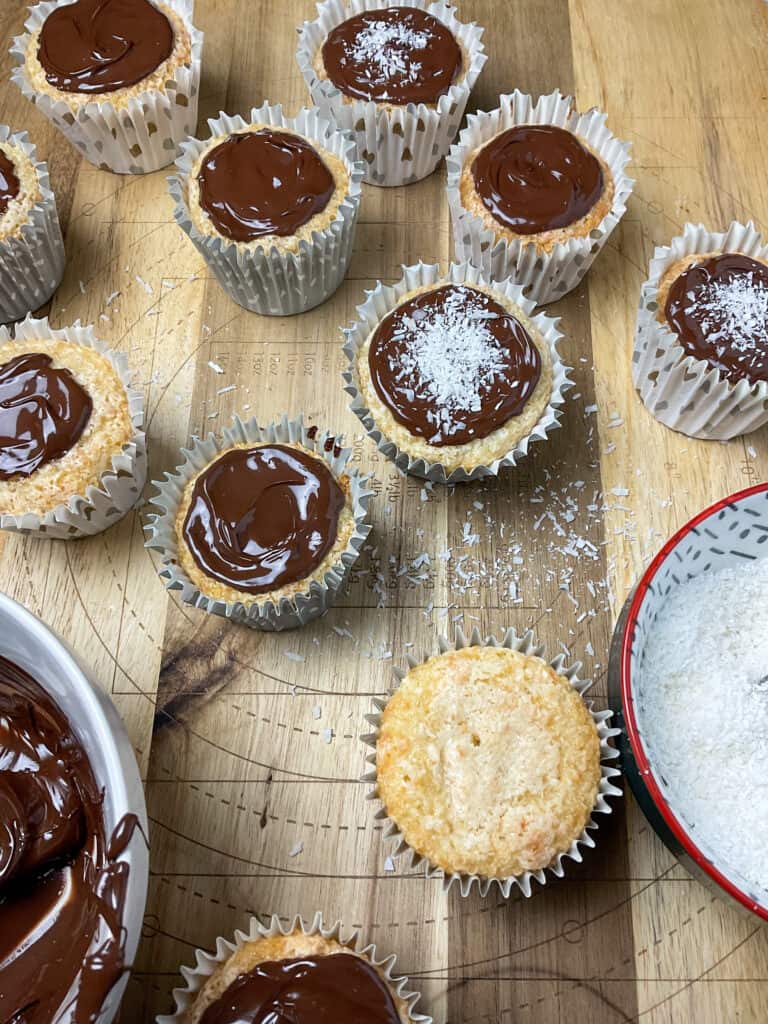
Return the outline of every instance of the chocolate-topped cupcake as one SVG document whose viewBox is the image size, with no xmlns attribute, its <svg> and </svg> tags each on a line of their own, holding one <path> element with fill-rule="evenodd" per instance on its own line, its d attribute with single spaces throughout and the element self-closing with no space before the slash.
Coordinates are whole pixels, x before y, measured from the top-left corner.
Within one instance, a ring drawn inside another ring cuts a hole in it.
<svg viewBox="0 0 768 1024">
<path fill-rule="evenodd" d="M 611 173 L 604 161 L 570 130 L 553 125 L 522 124 L 501 132 L 476 150 L 466 163 L 461 178 L 460 189 L 464 208 L 480 216 L 486 226 L 496 231 L 499 236 L 510 239 L 524 238 L 546 253 L 556 244 L 575 236 L 584 236 L 601 221 L 610 208 L 614 188 Z"/>
<path fill-rule="evenodd" d="M 182 588 L 184 601 L 258 628 L 281 629 L 300 625 L 325 611 L 344 581 L 370 528 L 364 523 L 370 491 L 356 472 L 346 469 L 349 453 L 326 434 L 319 439 L 305 429 L 301 421 L 284 421 L 261 429 L 254 420 L 244 423 L 237 419 L 221 440 L 196 441 L 185 462 L 166 482 L 156 483 L 160 494 L 153 502 L 165 511 L 150 521 L 151 538 L 147 545 L 164 552 L 162 573 L 171 589 Z"/>
<path fill-rule="evenodd" d="M 726 235 L 711 233 L 701 226 L 685 225 L 683 235 L 673 240 L 669 247 L 657 248 L 651 263 L 649 280 L 643 285 L 635 344 L 633 379 L 646 405 L 661 422 L 692 436 L 723 440 L 754 429 L 768 420 L 768 248 L 751 223 L 745 226 L 733 221 Z"/>
<path fill-rule="evenodd" d="M 407 184 L 431 173 L 454 138 L 472 87 L 485 62 L 480 28 L 460 23 L 449 4 L 415 0 L 410 5 L 384 1 L 375 10 L 361 0 L 346 4 L 338 0 L 328 0 L 318 7 L 318 18 L 301 26 L 297 59 L 315 103 L 344 130 L 352 132 L 365 167 L 365 181 L 381 185 Z"/>
<path fill-rule="evenodd" d="M 623 213 L 633 182 L 624 174 L 628 159 L 628 145 L 618 142 L 605 127 L 605 116 L 594 110 L 581 116 L 573 110 L 571 99 L 556 92 L 536 100 L 517 92 L 501 98 L 500 109 L 471 116 L 448 160 L 448 194 L 457 256 L 484 268 L 493 278 L 513 276 L 537 303 L 558 298 L 577 285 Z"/>
<path fill-rule="evenodd" d="M 140 173 L 155 170 L 171 162 L 181 139 L 192 131 L 196 125 L 202 35 L 191 26 L 191 4 L 182 0 L 76 0 L 69 2 L 43 3 L 31 9 L 24 36 L 16 38 L 12 53 L 18 63 L 11 76 L 27 97 L 55 123 L 88 160 L 100 167 L 121 173 Z"/>
<path fill-rule="evenodd" d="M 399 6 L 365 11 L 353 15 L 333 28 L 315 57 L 315 69 L 319 78 L 330 80 L 348 100 L 371 100 L 391 107 L 419 103 L 434 105 L 465 72 L 467 57 L 462 51 L 462 46 L 448 27 L 432 14 L 417 7 Z"/>
<path fill-rule="evenodd" d="M 350 258 L 360 197 L 361 166 L 349 161 L 353 146 L 313 111 L 301 111 L 296 119 L 283 119 L 281 108 L 266 105 L 252 112 L 250 122 L 223 114 L 210 124 L 212 135 L 207 141 L 188 140 L 177 163 L 178 173 L 169 183 L 177 220 L 209 263 L 223 287 L 240 304 L 256 312 L 279 315 L 301 312 L 325 300 L 340 284 Z"/>
<path fill-rule="evenodd" d="M 144 483 L 146 462 L 142 396 L 127 385 L 128 374 L 124 359 L 96 340 L 92 329 L 78 326 L 53 331 L 45 320 L 27 319 L 17 326 L 15 337 L 0 329 L 0 528 L 72 538 L 97 533 L 121 519 L 138 500 Z"/>
<path fill-rule="evenodd" d="M 9 128 L 0 125 L 0 323 L 9 323 L 22 317 L 38 308 L 48 301 L 58 285 L 63 272 L 65 255 L 54 195 L 50 188 L 47 165 L 36 160 L 36 151 L 24 132 L 12 134 Z"/>
<path fill-rule="evenodd" d="M 237 931 L 232 942 L 219 938 L 215 955 L 197 950 L 195 968 L 182 968 L 187 988 L 175 988 L 176 1012 L 158 1018 L 158 1024 L 268 1024 L 279 1019 L 298 1024 L 431 1024 L 431 1019 L 414 1010 L 420 995 L 407 990 L 407 978 L 394 974 L 395 956 L 379 957 L 373 945 L 363 945 L 356 932 L 345 938 L 340 923 L 327 929 L 318 913 L 310 923 L 297 918 L 284 927 L 275 915 L 267 927 L 252 917 L 247 934 Z"/>
<path fill-rule="evenodd" d="M 453 265 L 444 279 L 436 266 L 405 267 L 405 278 L 392 289 L 379 285 L 358 312 L 362 318 L 347 330 L 346 352 L 351 364 L 345 376 L 353 402 L 352 407 L 379 445 L 405 472 L 442 482 L 472 479 L 497 472 L 527 452 L 528 442 L 556 425 L 567 376 L 555 349 L 559 336 L 552 321 L 542 315 L 532 316 L 533 306 L 510 281 L 492 285 L 471 267 Z"/>
</svg>

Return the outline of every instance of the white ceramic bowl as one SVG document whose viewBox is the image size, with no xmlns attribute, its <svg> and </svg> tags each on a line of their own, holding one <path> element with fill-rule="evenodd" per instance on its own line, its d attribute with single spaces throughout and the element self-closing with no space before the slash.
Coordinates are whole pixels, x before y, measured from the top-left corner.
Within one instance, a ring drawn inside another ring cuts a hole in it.
<svg viewBox="0 0 768 1024">
<path fill-rule="evenodd" d="M 21 605 L 0 593 L 0 654 L 22 667 L 49 693 L 67 717 L 88 755 L 96 781 L 105 790 L 103 813 L 107 837 L 125 814 L 132 812 L 137 815 L 145 834 L 148 834 L 144 793 L 132 747 L 117 711 L 110 699 L 90 681 L 66 646 L 44 624 Z M 129 864 L 124 923 L 126 930 L 125 958 L 127 964 L 132 965 L 140 936 L 146 900 L 149 858 L 147 846 L 137 829 L 121 860 Z M 97 1024 L 109 1024 L 115 1016 L 128 979 L 127 972 L 110 993 L 98 1018 Z"/>
<path fill-rule="evenodd" d="M 623 769 L 636 798 L 652 826 L 668 847 L 692 873 L 711 887 L 762 918 L 768 921 L 768 893 L 755 891 L 744 878 L 717 861 L 714 851 L 706 851 L 697 845 L 690 830 L 670 806 L 668 784 L 660 773 L 656 773 L 645 744 L 642 707 L 637 701 L 637 682 L 646 639 L 653 627 L 670 592 L 679 585 L 706 572 L 714 572 L 755 559 L 768 557 L 768 482 L 731 495 L 702 511 L 678 531 L 664 546 L 652 562 L 627 600 L 614 632 L 609 671 L 609 698 L 621 730 L 618 742 Z"/>
</svg>

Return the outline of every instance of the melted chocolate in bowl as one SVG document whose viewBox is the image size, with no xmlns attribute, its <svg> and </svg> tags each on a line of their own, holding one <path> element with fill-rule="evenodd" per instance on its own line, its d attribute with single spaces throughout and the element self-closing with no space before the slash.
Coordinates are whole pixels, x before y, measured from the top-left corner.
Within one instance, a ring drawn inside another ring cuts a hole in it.
<svg viewBox="0 0 768 1024">
<path fill-rule="evenodd" d="M 395 309 L 378 326 L 371 340 L 368 359 L 372 382 L 377 394 L 394 418 L 412 434 L 423 437 L 433 446 L 459 445 L 485 437 L 523 411 L 541 376 L 541 356 L 527 331 L 517 319 L 489 295 L 464 285 L 445 285 L 419 295 Z"/>
<path fill-rule="evenodd" d="M 365 12 L 349 18 L 331 31 L 322 48 L 323 65 L 331 82 L 346 95 L 359 99 L 388 102 L 400 105 L 411 103 L 434 103 L 447 92 L 462 68 L 462 50 L 450 30 L 431 14 L 415 8 L 403 6 Z"/>
<path fill-rule="evenodd" d="M 20 183 L 13 162 L 4 151 L 0 150 L 0 216 L 2 216 L 6 211 L 10 202 L 18 195 L 20 188 Z"/>
<path fill-rule="evenodd" d="M 92 410 L 92 399 L 67 369 L 54 367 L 50 355 L 32 353 L 19 355 L 0 366 L 0 480 L 29 476 L 42 465 L 63 456 L 75 445 L 88 423 Z"/>
<path fill-rule="evenodd" d="M 693 264 L 671 284 L 665 308 L 666 320 L 677 335 L 686 354 L 705 361 L 735 383 L 744 378 L 751 382 L 768 381 L 768 266 L 739 253 L 724 253 Z"/>
<path fill-rule="evenodd" d="M 267 235 L 290 236 L 326 207 L 336 188 L 333 175 L 309 142 L 296 134 L 268 129 L 232 134 L 203 158 L 198 176 L 200 205 L 220 233 L 238 242 L 249 242 Z"/>
<path fill-rule="evenodd" d="M 345 953 L 331 955 L 264 962 L 232 983 L 219 998 L 206 1009 L 201 1018 L 201 1024 L 364 1024 L 399 1024 L 400 1016 L 387 985 L 372 965 L 360 957 Z"/>
<path fill-rule="evenodd" d="M 150 76 L 172 54 L 174 43 L 174 30 L 164 14 L 147 0 L 77 0 L 77 2 L 57 7 L 46 19 L 40 31 L 38 57 L 48 83 L 55 88 L 70 93 L 88 94 L 107 93 L 132 86 Z"/>
<path fill-rule="evenodd" d="M 574 134 L 564 129 L 548 125 L 519 125 L 500 133 L 488 142 L 477 154 L 471 168 L 476 191 L 484 205 L 497 221 L 519 234 L 534 234 L 565 227 L 583 218 L 600 198 L 604 187 L 603 171 L 597 158 L 585 148 Z"/>
<path fill-rule="evenodd" d="M 112 838 L 105 834 L 101 794 L 87 755 L 62 711 L 34 679 L 12 662 L 0 656 L 0 923 L 0 1021 L 22 1024 L 93 1024 L 108 994 L 125 969 L 123 915 L 129 865 L 117 861 L 139 822 L 130 814 L 119 823 Z"/>
<path fill-rule="evenodd" d="M 245 593 L 261 594 L 309 577 L 319 566 L 336 541 L 339 516 L 345 504 L 345 495 L 324 460 L 294 448 L 276 444 L 233 449 L 216 458 L 196 479 L 183 527 L 183 537 L 197 566 L 209 577 Z"/>
</svg>

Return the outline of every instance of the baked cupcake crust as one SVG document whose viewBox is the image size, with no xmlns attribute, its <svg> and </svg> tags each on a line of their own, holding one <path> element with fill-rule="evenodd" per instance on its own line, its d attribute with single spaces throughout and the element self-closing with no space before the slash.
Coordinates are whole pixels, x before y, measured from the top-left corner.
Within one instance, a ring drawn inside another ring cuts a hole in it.
<svg viewBox="0 0 768 1024">
<path fill-rule="evenodd" d="M 108 103 L 118 110 L 125 107 L 130 100 L 148 91 L 165 92 L 167 84 L 172 81 L 177 68 L 190 66 L 192 45 L 189 31 L 179 12 L 168 5 L 150 0 L 167 18 L 171 25 L 174 37 L 174 44 L 170 56 L 158 66 L 153 73 L 130 87 L 102 93 L 80 93 L 63 91 L 51 85 L 38 58 L 39 40 L 42 25 L 30 34 L 25 55 L 26 74 L 30 84 L 38 93 L 48 95 L 54 102 L 60 101 L 66 104 L 74 114 L 89 103 Z"/>
<path fill-rule="evenodd" d="M 409 1018 L 407 1005 L 390 984 L 382 971 L 363 955 L 331 938 L 326 938 L 319 934 L 307 935 L 298 927 L 287 935 L 276 935 L 247 941 L 225 961 L 217 967 L 198 992 L 193 1003 L 181 1017 L 181 1024 L 198 1024 L 207 1008 L 218 999 L 235 980 L 253 970 L 259 963 L 293 959 L 301 957 L 321 957 L 343 954 L 356 956 L 368 962 L 377 972 L 388 989 L 399 1014 L 402 1024 L 407 1024 Z"/>
<path fill-rule="evenodd" d="M 476 157 L 495 137 L 510 129 L 506 128 L 480 144 L 469 154 L 463 166 L 459 182 L 459 190 L 462 207 L 481 221 L 484 228 L 493 232 L 497 241 L 516 242 L 535 245 L 543 253 L 550 253 L 558 243 L 565 244 L 572 238 L 582 238 L 598 227 L 611 210 L 615 192 L 613 175 L 607 163 L 581 136 L 573 133 L 583 147 L 599 162 L 603 176 L 603 189 L 598 199 L 582 218 L 562 227 L 537 233 L 521 234 L 498 221 L 486 207 L 476 189 L 472 169 Z"/>
<path fill-rule="evenodd" d="M 312 140 L 288 128 L 254 121 L 242 129 L 217 135 L 211 138 L 192 166 L 186 185 L 188 209 L 193 226 L 203 236 L 221 239 L 226 245 L 236 245 L 240 250 L 249 251 L 274 248 L 281 252 L 297 252 L 302 241 L 310 242 L 314 232 L 320 232 L 328 228 L 335 220 L 350 188 L 350 176 L 343 162 L 337 157 Z M 334 183 L 334 190 L 325 207 L 298 228 L 294 234 L 283 236 L 274 234 L 265 235 L 248 242 L 237 242 L 220 232 L 200 204 L 200 191 L 198 177 L 202 164 L 212 150 L 227 140 L 231 134 L 238 135 L 265 129 L 295 136 L 303 140 L 314 149 L 332 175 Z"/>
<path fill-rule="evenodd" d="M 546 868 L 570 848 L 588 823 L 598 792 L 601 775 L 599 737 L 595 723 L 577 691 L 540 658 L 504 648 L 470 647 L 437 655 L 409 671 L 383 710 L 376 750 L 377 788 L 387 813 L 411 848 L 445 872 L 503 878 Z"/>
<path fill-rule="evenodd" d="M 401 450 L 415 459 L 423 459 L 429 463 L 441 463 L 449 473 L 461 468 L 468 472 L 482 465 L 488 465 L 512 451 L 536 426 L 553 394 L 553 363 L 549 344 L 529 317 L 500 293 L 483 285 L 475 283 L 465 286 L 489 296 L 516 318 L 525 329 L 539 353 L 541 360 L 540 376 L 533 393 L 519 415 L 510 417 L 506 422 L 485 437 L 464 444 L 439 446 L 430 444 L 425 438 L 413 434 L 402 424 L 398 422 L 379 396 L 372 381 L 369 364 L 370 347 L 378 325 L 371 332 L 357 354 L 356 368 L 358 386 L 378 430 Z M 414 289 L 404 295 L 397 304 L 396 309 L 418 296 L 444 287 L 448 282 L 440 282 Z"/>
<path fill-rule="evenodd" d="M 42 338 L 0 343 L 0 365 L 21 354 L 36 353 L 50 355 L 53 366 L 67 369 L 90 396 L 93 406 L 88 423 L 77 441 L 62 457 L 43 464 L 29 476 L 0 480 L 0 513 L 19 515 L 30 513 L 42 516 L 77 496 L 84 496 L 88 486 L 99 486 L 103 474 L 112 471 L 112 458 L 119 455 L 135 434 L 130 412 L 126 387 L 107 357 L 94 349 L 72 342 Z"/>
<path fill-rule="evenodd" d="M 307 576 L 270 591 L 257 594 L 244 592 L 210 577 L 200 568 L 190 552 L 184 534 L 184 525 L 198 477 L 225 453 L 234 449 L 248 449 L 271 446 L 265 442 L 232 445 L 218 452 L 215 459 L 191 478 L 186 485 L 176 513 L 175 528 L 179 565 L 190 580 L 207 598 L 231 603 L 240 602 L 246 606 L 274 602 L 308 592 L 313 581 L 322 582 L 326 574 L 338 563 L 350 540 L 355 529 L 355 521 L 352 506 L 350 479 L 346 474 L 334 477 L 345 495 L 345 503 L 338 518 L 336 538 L 333 545 L 317 568 Z M 315 452 L 299 444 L 280 441 L 280 447 L 293 448 L 321 463 L 332 472 L 328 463 Z"/>
<path fill-rule="evenodd" d="M 6 239 L 16 238 L 21 234 L 21 229 L 29 223 L 31 210 L 42 198 L 38 174 L 32 159 L 19 147 L 9 140 L 5 142 L 0 141 L 0 151 L 13 163 L 15 173 L 19 181 L 19 190 L 16 196 L 10 200 L 6 209 L 0 216 L 0 242 Z"/>
</svg>

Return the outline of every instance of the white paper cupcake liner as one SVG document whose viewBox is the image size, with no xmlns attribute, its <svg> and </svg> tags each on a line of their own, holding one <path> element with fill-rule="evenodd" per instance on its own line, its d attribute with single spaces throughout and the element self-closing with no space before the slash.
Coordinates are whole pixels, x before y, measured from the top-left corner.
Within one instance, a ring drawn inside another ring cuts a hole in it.
<svg viewBox="0 0 768 1024">
<path fill-rule="evenodd" d="M 343 923 L 337 922 L 330 927 L 324 924 L 321 912 L 317 912 L 310 921 L 297 915 L 284 926 L 277 915 L 272 916 L 268 925 L 262 925 L 256 917 L 251 917 L 247 931 L 236 930 L 232 940 L 217 938 L 215 954 L 197 948 L 195 952 L 195 966 L 179 968 L 187 987 L 173 989 L 175 1008 L 173 1014 L 159 1015 L 155 1024 L 180 1024 L 198 992 L 216 969 L 247 943 L 276 936 L 287 936 L 299 928 L 307 936 L 321 935 L 324 939 L 335 941 L 367 959 L 384 977 L 395 994 L 407 1005 L 408 1020 L 416 1024 L 432 1024 L 432 1017 L 417 1012 L 415 1008 L 421 996 L 409 988 L 407 976 L 396 974 L 396 955 L 381 956 L 373 943 L 364 944 L 357 930 L 345 935 Z"/>
<path fill-rule="evenodd" d="M 190 35 L 191 53 L 189 66 L 179 65 L 174 70 L 174 77 L 162 89 L 149 89 L 129 99 L 124 106 L 116 107 L 109 101 L 91 101 L 77 108 L 36 89 L 26 74 L 25 57 L 31 38 L 52 11 L 62 5 L 61 0 L 45 0 L 30 9 L 24 34 L 14 39 L 11 54 L 16 63 L 10 77 L 25 95 L 68 139 L 91 163 L 102 169 L 122 174 L 137 174 L 155 171 L 173 162 L 181 141 L 196 130 L 203 36 L 191 23 L 193 0 L 163 0 L 164 4 L 182 19 Z"/>
<path fill-rule="evenodd" d="M 556 326 L 559 321 L 542 313 L 534 314 L 534 303 L 525 297 L 521 287 L 511 281 L 492 281 L 475 267 L 467 263 L 450 263 L 447 274 L 442 274 L 438 264 L 421 263 L 403 267 L 403 278 L 393 286 L 379 282 L 367 295 L 366 301 L 357 308 L 358 319 L 346 328 L 342 328 L 345 337 L 344 352 L 349 363 L 343 374 L 345 389 L 352 398 L 350 408 L 358 417 L 380 452 L 392 461 L 403 473 L 443 484 L 461 483 L 498 475 L 501 470 L 515 466 L 527 453 L 531 442 L 545 439 L 560 423 L 565 391 L 574 385 L 568 376 L 569 368 L 562 363 L 556 346 L 562 336 Z M 551 397 L 533 430 L 511 450 L 488 465 L 479 465 L 468 471 L 462 467 L 449 472 L 443 464 L 414 457 L 403 451 L 380 430 L 359 388 L 357 369 L 358 354 L 372 332 L 384 317 L 400 304 L 404 296 L 412 290 L 441 282 L 484 286 L 492 289 L 521 309 L 531 320 L 548 344 L 552 361 L 553 384 Z"/>
<path fill-rule="evenodd" d="M 725 233 L 710 232 L 703 225 L 685 224 L 682 235 L 673 238 L 669 246 L 657 247 L 651 260 L 648 280 L 642 285 L 634 343 L 632 373 L 634 385 L 651 414 L 666 426 L 692 437 L 722 441 L 756 430 L 768 421 L 768 383 L 743 380 L 734 383 L 705 361 L 686 354 L 674 332 L 657 318 L 659 281 L 669 266 L 687 255 L 730 251 L 768 262 L 768 247 L 752 222 L 745 224 L 733 221 Z"/>
<path fill-rule="evenodd" d="M 41 517 L 32 512 L 19 515 L 7 513 L 0 514 L 0 529 L 55 538 L 71 539 L 89 536 L 102 532 L 123 518 L 139 502 L 146 478 L 146 439 L 143 431 L 144 411 L 144 394 L 130 386 L 130 374 L 125 354 L 114 351 L 96 337 L 93 326 L 82 326 L 78 320 L 73 325 L 60 329 L 52 329 L 46 318 L 36 319 L 30 316 L 16 326 L 14 336 L 17 341 L 46 338 L 79 344 L 97 351 L 106 357 L 125 386 L 134 433 L 121 452 L 111 459 L 111 469 L 103 474 L 98 486 L 88 486 L 84 496 L 74 494 L 66 503 L 58 506 Z M 0 345 L 12 339 L 10 331 L 0 327 Z"/>
<path fill-rule="evenodd" d="M 412 869 L 421 867 L 428 878 L 441 878 L 446 892 L 455 884 L 466 898 L 476 885 L 481 896 L 485 896 L 496 885 L 505 899 L 516 886 L 527 898 L 532 895 L 532 883 L 546 884 L 548 874 L 561 879 L 565 873 L 565 860 L 582 861 L 581 847 L 594 848 L 596 844 L 591 834 L 598 828 L 594 813 L 609 814 L 613 811 L 606 798 L 622 796 L 622 791 L 610 781 L 620 776 L 620 771 L 607 763 L 618 758 L 618 752 L 610 743 L 621 731 L 608 725 L 613 713 L 609 710 L 598 711 L 586 704 L 597 729 L 600 741 L 601 777 L 592 814 L 580 836 L 546 868 L 506 877 L 490 877 L 471 874 L 447 873 L 411 848 L 382 804 L 375 817 L 386 822 L 384 838 L 394 843 L 393 858 L 408 853 Z M 454 644 L 442 636 L 438 640 L 439 653 L 477 646 L 506 648 L 545 659 L 543 645 L 537 645 L 530 629 L 521 637 L 510 627 L 500 642 L 495 636 L 482 638 L 476 627 L 469 638 L 457 627 Z M 374 767 L 362 777 L 362 781 L 373 783 L 373 788 L 366 798 L 381 802 L 377 786 L 376 749 L 386 700 L 374 699 L 375 713 L 365 716 L 375 731 L 360 738 L 374 751 L 366 759 Z M 580 661 L 567 668 L 564 655 L 560 654 L 548 663 L 554 671 L 565 677 L 582 698 L 591 686 L 593 681 L 579 679 Z M 423 662 L 406 654 L 407 670 L 393 669 L 397 689 L 409 670 Z"/>
<path fill-rule="evenodd" d="M 29 141 L 26 131 L 12 134 L 7 126 L 0 125 L 0 142 L 9 143 L 20 149 L 31 160 L 38 181 L 41 197 L 30 209 L 26 223 L 18 230 L 0 240 L 0 323 L 10 323 L 37 309 L 50 299 L 60 282 L 65 264 L 65 253 L 54 194 L 50 187 L 48 170 L 45 162 L 36 160 L 36 149 Z"/>
<path fill-rule="evenodd" d="M 301 313 L 320 304 L 336 291 L 344 277 L 351 257 L 361 194 L 362 165 L 354 159 L 354 145 L 314 109 L 301 109 L 295 118 L 284 118 L 281 106 L 266 103 L 250 112 L 250 123 L 260 123 L 297 132 L 335 156 L 343 163 L 349 176 L 349 188 L 333 222 L 325 229 L 313 232 L 311 240 L 302 239 L 296 252 L 281 252 L 275 247 L 243 245 L 222 237 L 201 234 L 193 225 L 187 199 L 187 182 L 195 162 L 210 145 L 210 140 L 188 139 L 182 145 L 176 164 L 177 174 L 168 178 L 169 190 L 174 202 L 174 216 L 213 271 L 222 287 L 237 303 L 256 313 L 280 316 Z M 246 130 L 249 123 L 239 116 L 222 114 L 208 121 L 212 137 Z"/>
<path fill-rule="evenodd" d="M 347 579 L 371 528 L 366 521 L 368 505 L 373 492 L 369 485 L 370 477 L 363 477 L 347 465 L 352 449 L 338 447 L 341 439 L 327 431 L 316 435 L 312 429 L 304 427 L 303 418 L 291 419 L 284 415 L 281 420 L 263 427 L 253 418 L 245 422 L 236 417 L 221 439 L 210 433 L 206 439 L 194 438 L 192 448 L 181 450 L 185 461 L 172 473 L 166 473 L 164 481 L 152 481 L 158 493 L 150 501 L 162 511 L 149 517 L 146 529 L 150 535 L 145 547 L 162 552 L 162 561 L 159 572 L 168 590 L 181 590 L 181 599 L 188 604 L 253 628 L 269 631 L 296 628 L 321 615 L 331 606 Z M 355 526 L 345 549 L 339 559 L 320 581 L 312 580 L 306 591 L 280 599 L 279 603 L 254 597 L 247 605 L 242 602 L 228 602 L 207 597 L 189 578 L 179 564 L 175 521 L 186 484 L 221 452 L 241 443 L 266 444 L 297 443 L 316 453 L 328 463 L 335 476 L 346 475 L 350 481 L 350 495 Z"/>
<path fill-rule="evenodd" d="M 607 115 L 595 109 L 579 115 L 574 109 L 572 98 L 557 91 L 535 99 L 517 90 L 500 98 L 500 108 L 471 115 L 447 159 L 447 193 L 452 223 L 456 259 L 469 261 L 482 268 L 494 279 L 510 277 L 523 287 L 527 296 L 538 304 L 558 300 L 578 285 L 623 215 L 635 182 L 625 174 L 629 159 L 630 144 L 616 139 L 606 126 Z M 539 250 L 533 242 L 498 240 L 494 231 L 487 228 L 479 217 L 465 209 L 461 202 L 460 181 L 462 171 L 472 152 L 497 134 L 519 124 L 548 124 L 568 129 L 586 142 L 607 164 L 613 177 L 614 195 L 611 209 L 596 228 L 584 237 L 574 237 L 563 243 L 557 243 L 549 253 Z"/>
<path fill-rule="evenodd" d="M 346 99 L 330 80 L 319 78 L 313 65 L 318 51 L 333 28 L 349 18 L 364 11 L 400 6 L 397 0 L 325 0 L 317 5 L 317 19 L 304 23 L 299 30 L 299 43 L 296 58 L 313 100 L 321 112 L 354 138 L 359 158 L 364 161 L 365 183 L 382 186 L 395 186 L 409 184 L 428 176 L 446 154 L 457 132 L 471 91 L 487 59 L 481 39 L 484 30 L 474 24 L 461 24 L 449 3 L 424 0 L 409 0 L 408 6 L 426 10 L 448 27 L 469 58 L 466 74 L 439 99 L 434 107 L 422 103 L 390 107 L 371 101 Z"/>
</svg>

